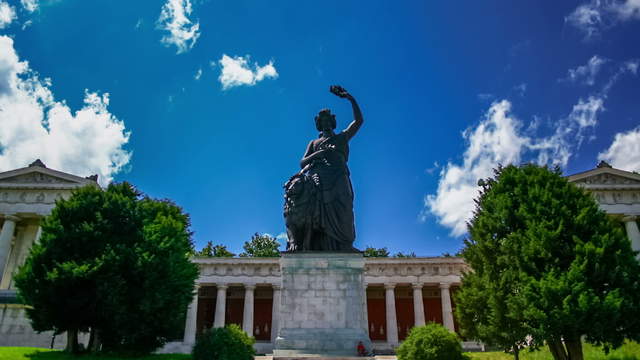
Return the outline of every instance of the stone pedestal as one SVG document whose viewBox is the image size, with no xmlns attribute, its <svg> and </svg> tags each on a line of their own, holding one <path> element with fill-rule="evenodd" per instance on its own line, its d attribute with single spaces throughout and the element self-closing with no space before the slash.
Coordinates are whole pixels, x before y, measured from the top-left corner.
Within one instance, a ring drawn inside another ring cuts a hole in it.
<svg viewBox="0 0 640 360">
<path fill-rule="evenodd" d="M 363 275 L 364 269 L 364 259 L 361 253 L 346 253 L 307 252 L 303 253 L 284 253 L 280 261 L 282 280 L 281 301 L 279 322 L 280 328 L 275 343 L 274 358 L 291 356 L 328 355 L 355 356 L 358 342 L 362 341 L 367 349 L 371 349 L 371 342 L 367 333 L 366 298 Z"/>
</svg>

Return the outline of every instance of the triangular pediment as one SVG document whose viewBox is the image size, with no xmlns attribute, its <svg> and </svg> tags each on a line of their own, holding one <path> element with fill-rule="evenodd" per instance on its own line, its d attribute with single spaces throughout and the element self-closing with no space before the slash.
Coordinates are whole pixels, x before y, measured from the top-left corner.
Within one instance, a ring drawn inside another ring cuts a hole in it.
<svg viewBox="0 0 640 360">
<path fill-rule="evenodd" d="M 52 176 L 35 171 L 30 173 L 24 174 L 2 179 L 0 179 L 0 183 L 7 183 L 30 184 L 68 184 L 77 183 L 79 182 L 74 182 L 58 177 Z"/>
<path fill-rule="evenodd" d="M 30 166 L 27 167 L 0 173 L 0 187 L 58 187 L 71 188 L 90 184 L 97 185 L 97 183 L 93 180 L 62 172 L 39 166 Z"/>
<path fill-rule="evenodd" d="M 602 167 L 569 176 L 568 180 L 575 184 L 589 187 L 596 186 L 619 187 L 640 187 L 640 174 L 635 173 L 608 167 Z"/>
</svg>

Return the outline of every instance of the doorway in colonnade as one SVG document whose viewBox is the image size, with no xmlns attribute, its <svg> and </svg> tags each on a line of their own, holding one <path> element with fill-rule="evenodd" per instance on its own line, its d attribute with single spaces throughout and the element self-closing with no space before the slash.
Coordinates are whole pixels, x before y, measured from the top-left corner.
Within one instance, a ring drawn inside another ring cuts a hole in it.
<svg viewBox="0 0 640 360">
<path fill-rule="evenodd" d="M 205 330 L 209 329 L 213 326 L 215 311 L 216 296 L 217 288 L 214 286 L 210 286 L 202 285 L 198 291 L 198 296 L 196 326 L 196 336 L 201 335 Z"/>
<path fill-rule="evenodd" d="M 243 286 L 237 285 L 231 285 L 227 290 L 226 295 L 225 318 L 225 325 L 234 324 L 238 325 L 241 329 L 243 326 L 243 321 L 244 299 L 245 290 Z"/>
<path fill-rule="evenodd" d="M 382 286 L 369 286 L 366 290 L 367 306 L 368 324 L 369 336 L 371 341 L 387 341 L 386 326 L 386 314 L 385 291 Z"/>
<path fill-rule="evenodd" d="M 264 341 L 271 342 L 272 321 L 273 299 L 273 290 L 269 285 L 268 287 L 258 286 L 255 291 L 254 302 L 254 314 L 253 335 L 257 341 Z"/>
<path fill-rule="evenodd" d="M 410 330 L 415 324 L 415 320 L 413 300 L 413 288 L 409 285 L 398 285 L 395 290 L 396 318 L 397 318 L 398 336 L 399 341 L 403 341 L 407 336 Z"/>
<path fill-rule="evenodd" d="M 442 308 L 442 304 L 440 290 L 438 287 L 433 286 L 424 286 L 423 289 L 423 302 L 425 317 L 426 323 L 433 322 L 443 325 Z"/>
</svg>

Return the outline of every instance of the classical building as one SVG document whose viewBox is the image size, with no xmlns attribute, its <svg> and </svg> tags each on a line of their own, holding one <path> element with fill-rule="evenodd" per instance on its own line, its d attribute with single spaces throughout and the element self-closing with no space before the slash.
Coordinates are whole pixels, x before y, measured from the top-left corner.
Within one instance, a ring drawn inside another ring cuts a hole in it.
<svg viewBox="0 0 640 360">
<path fill-rule="evenodd" d="M 433 321 L 455 331 L 456 325 L 453 315 L 455 308 L 452 295 L 459 287 L 461 275 L 467 268 L 462 259 L 454 257 L 436 257 L 432 258 L 365 258 L 364 281 L 366 285 L 366 313 L 370 338 L 377 349 L 388 349 L 402 341 L 411 327 Z M 197 335 L 209 327 L 236 323 L 257 339 L 257 351 L 267 353 L 272 349 L 278 327 L 282 278 L 279 258 L 194 258 L 201 272 L 197 280 L 198 291 L 187 311 L 183 340 L 168 343 L 161 351 L 168 352 L 189 351 Z M 52 342 L 51 333 L 35 334 L 26 319 L 23 305 L 17 304 L 12 276 L 27 254 L 31 245 L 37 241 L 40 233 L 39 221 L 53 209 L 55 199 L 68 197 L 74 188 L 87 185 L 97 186 L 96 177 L 83 178 L 49 169 L 37 161 L 25 168 L 0 173 L 0 214 L 2 221 L 0 242 L 0 346 L 37 346 L 48 347 Z M 640 251 L 640 232 L 637 227 L 640 214 L 640 175 L 612 168 L 607 163 L 602 163 L 595 169 L 569 176 L 569 180 L 593 193 L 600 206 L 626 229 L 634 250 Z M 349 290 L 338 287 L 325 290 L 336 297 Z M 56 337 L 55 347 L 63 347 L 65 338 Z"/>
</svg>

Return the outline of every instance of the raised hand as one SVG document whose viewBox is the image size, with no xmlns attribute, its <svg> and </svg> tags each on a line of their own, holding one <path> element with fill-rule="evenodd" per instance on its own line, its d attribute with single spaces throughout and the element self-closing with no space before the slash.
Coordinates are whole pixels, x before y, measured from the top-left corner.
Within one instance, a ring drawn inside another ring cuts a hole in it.
<svg viewBox="0 0 640 360">
<path fill-rule="evenodd" d="M 350 100 L 353 99 L 352 95 L 348 93 L 349 92 L 342 87 L 337 85 L 333 85 L 331 86 L 330 87 L 330 92 L 337 96 L 342 98 L 346 98 Z"/>
</svg>

